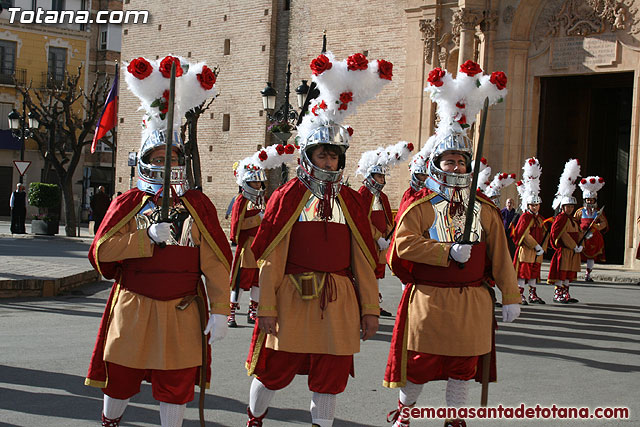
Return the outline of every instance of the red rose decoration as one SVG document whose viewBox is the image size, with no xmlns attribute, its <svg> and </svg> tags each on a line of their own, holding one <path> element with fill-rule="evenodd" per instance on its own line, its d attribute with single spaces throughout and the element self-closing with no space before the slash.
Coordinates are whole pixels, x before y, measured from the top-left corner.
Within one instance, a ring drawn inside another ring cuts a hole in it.
<svg viewBox="0 0 640 427">
<path fill-rule="evenodd" d="M 466 117 L 465 115 L 462 115 L 460 119 L 458 121 L 459 124 L 462 125 L 467 124 Z"/>
<path fill-rule="evenodd" d="M 604 179 L 601 177 L 599 177 L 598 182 L 603 183 L 604 183 Z"/>
<path fill-rule="evenodd" d="M 316 116 L 318 116 L 318 113 L 317 115 L 316 111 L 318 107 L 317 105 L 316 105 L 312 107 L 311 112 Z"/>
<path fill-rule="evenodd" d="M 285 147 L 279 144 L 276 146 L 276 150 L 279 156 L 285 153 Z"/>
<path fill-rule="evenodd" d="M 472 77 L 482 72 L 482 70 L 478 64 L 470 60 L 468 60 L 460 66 L 460 71 L 466 74 L 471 77 Z"/>
<path fill-rule="evenodd" d="M 138 58 L 134 59 L 128 64 L 127 69 L 128 72 L 137 78 L 141 80 L 149 76 L 153 69 L 152 65 L 143 57 Z"/>
<path fill-rule="evenodd" d="M 258 156 L 258 157 L 261 161 L 265 161 L 268 157 L 268 155 L 265 150 L 261 150 Z"/>
<path fill-rule="evenodd" d="M 500 179 L 505 179 L 509 176 L 505 173 L 502 173 L 500 176 Z"/>
<path fill-rule="evenodd" d="M 318 108 L 325 110 L 327 109 L 327 105 L 325 101 L 323 99 L 320 104 L 319 103 Z"/>
<path fill-rule="evenodd" d="M 353 128 L 349 126 L 348 128 L 347 126 L 347 131 L 350 137 L 351 136 L 352 136 L 354 132 Z"/>
<path fill-rule="evenodd" d="M 201 87 L 205 90 L 210 90 L 216 82 L 216 76 L 214 72 L 210 68 L 205 65 L 202 69 L 202 72 L 197 74 L 197 78 L 200 83 Z"/>
<path fill-rule="evenodd" d="M 510 177 L 514 179 L 516 178 L 516 177 L 515 173 L 511 173 L 513 174 L 510 174 Z"/>
<path fill-rule="evenodd" d="M 595 178 L 591 178 L 590 181 L 591 184 L 595 184 L 596 182 Z"/>
<path fill-rule="evenodd" d="M 480 159 L 481 163 L 482 163 L 486 165 L 487 163 L 487 162 L 486 158 L 483 157 Z"/>
<path fill-rule="evenodd" d="M 159 70 L 165 78 L 170 78 L 171 74 L 171 68 L 173 63 L 176 62 L 176 77 L 182 76 L 183 72 L 179 59 L 171 56 L 167 56 L 161 61 L 160 65 Z"/>
<path fill-rule="evenodd" d="M 364 55 L 360 53 L 355 53 L 357 54 L 352 55 L 347 58 L 347 68 L 352 71 L 357 70 L 364 70 L 368 68 L 368 60 Z"/>
<path fill-rule="evenodd" d="M 501 90 L 505 88 L 507 83 L 507 78 L 504 72 L 500 71 L 496 71 L 491 74 L 490 78 L 490 82 L 494 84 L 499 90 Z"/>
<path fill-rule="evenodd" d="M 310 67 L 312 71 L 313 75 L 319 75 L 325 71 L 332 68 L 332 64 L 326 55 L 321 54 L 310 63 Z"/>
<path fill-rule="evenodd" d="M 414 149 L 414 145 L 411 143 L 410 142 L 407 146 L 407 148 L 411 153 Z"/>
<path fill-rule="evenodd" d="M 464 103 L 458 102 L 456 103 L 456 107 L 460 109 L 463 109 L 467 106 Z"/>
<path fill-rule="evenodd" d="M 295 150 L 295 147 L 291 144 L 287 144 L 284 148 L 284 152 L 287 154 L 293 154 Z"/>
<path fill-rule="evenodd" d="M 347 110 L 348 106 L 347 104 L 343 103 L 339 106 L 338 110 Z"/>
<path fill-rule="evenodd" d="M 442 86 L 443 84 L 442 78 L 446 75 L 445 71 L 438 67 L 429 72 L 429 75 L 427 81 L 432 85 L 438 87 Z"/>
<path fill-rule="evenodd" d="M 586 179 L 582 178 L 584 179 L 581 179 L 580 183 L 582 184 L 586 184 L 587 180 L 586 182 Z"/>
<path fill-rule="evenodd" d="M 163 90 L 163 94 L 162 96 L 164 99 L 168 101 L 170 95 L 170 91 L 169 90 L 165 90 L 164 92 Z"/>
<path fill-rule="evenodd" d="M 390 62 L 383 60 L 378 60 L 378 71 L 380 78 L 388 80 L 392 80 L 393 72 L 393 64 Z"/>
<path fill-rule="evenodd" d="M 346 104 L 352 101 L 353 99 L 352 92 L 343 92 L 340 94 L 340 98 L 339 98 L 341 102 Z"/>
<path fill-rule="evenodd" d="M 520 179 L 519 181 L 516 182 L 516 186 L 518 186 L 518 187 L 524 184 L 523 183 Z"/>
<path fill-rule="evenodd" d="M 536 161 L 535 158 L 530 158 L 528 161 L 529 165 L 531 165 L 531 166 L 535 164 Z"/>
</svg>

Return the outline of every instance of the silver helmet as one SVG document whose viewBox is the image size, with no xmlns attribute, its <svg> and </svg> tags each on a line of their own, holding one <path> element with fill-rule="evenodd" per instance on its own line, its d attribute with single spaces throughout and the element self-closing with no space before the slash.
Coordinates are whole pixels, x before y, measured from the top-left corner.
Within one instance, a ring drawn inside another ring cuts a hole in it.
<svg viewBox="0 0 640 427">
<path fill-rule="evenodd" d="M 346 160 L 345 153 L 349 146 L 350 136 L 347 129 L 333 122 L 329 122 L 317 127 L 306 139 L 301 145 L 300 156 L 300 165 L 297 171 L 297 175 L 302 182 L 310 189 L 315 196 L 322 198 L 328 185 L 334 186 L 334 194 L 340 191 Z M 339 152 L 339 159 L 338 168 L 335 172 L 323 169 L 314 165 L 310 159 L 312 151 L 321 144 L 336 147 Z"/>
<path fill-rule="evenodd" d="M 379 183 L 374 179 L 373 174 L 388 175 L 389 167 L 379 165 L 375 165 L 370 169 L 369 173 L 363 182 L 366 187 L 375 195 L 379 195 L 380 191 L 385 187 L 386 179 L 384 183 Z"/>
<path fill-rule="evenodd" d="M 526 203 L 529 205 L 541 204 L 542 202 L 542 200 L 540 196 L 535 194 L 528 197 L 527 198 Z"/>
<path fill-rule="evenodd" d="M 563 196 L 561 199 L 560 205 L 562 206 L 567 205 L 575 205 L 577 204 L 577 200 L 575 197 L 571 196 Z"/>
<path fill-rule="evenodd" d="M 152 164 L 150 156 L 154 150 L 161 147 L 166 148 L 166 130 L 153 130 L 143 143 L 138 154 L 138 160 L 137 164 L 138 178 L 137 188 L 147 193 L 154 194 L 162 193 L 164 181 L 164 165 L 160 165 Z M 180 196 L 188 189 L 186 177 L 186 166 L 184 150 L 184 146 L 177 131 L 174 131 L 172 146 L 178 153 L 178 166 L 171 166 L 171 172 L 170 183 L 177 195 Z"/>
<path fill-rule="evenodd" d="M 267 179 L 266 172 L 262 169 L 247 171 L 243 178 L 241 187 L 243 196 L 249 200 L 255 205 L 261 209 L 264 205 L 264 195 L 266 187 L 264 183 Z M 260 182 L 261 186 L 258 190 L 249 184 L 251 182 Z"/>
<path fill-rule="evenodd" d="M 447 135 L 436 143 L 435 147 L 432 152 L 428 164 L 428 173 L 431 179 L 437 183 L 442 193 L 448 193 L 455 189 L 467 188 L 471 185 L 473 174 L 471 171 L 472 143 L 465 133 L 460 133 L 454 132 Z M 448 152 L 452 152 L 463 155 L 467 164 L 467 173 L 446 172 L 439 168 L 439 163 L 442 155 Z"/>
</svg>

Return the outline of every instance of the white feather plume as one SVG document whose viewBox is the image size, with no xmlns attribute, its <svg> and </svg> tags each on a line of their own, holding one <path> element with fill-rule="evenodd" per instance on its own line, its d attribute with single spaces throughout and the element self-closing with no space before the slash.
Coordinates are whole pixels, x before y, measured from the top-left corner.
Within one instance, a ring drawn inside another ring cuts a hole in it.
<svg viewBox="0 0 640 427">
<path fill-rule="evenodd" d="M 356 171 L 356 175 L 368 176 L 372 168 L 376 166 L 387 168 L 393 167 L 402 162 L 407 161 L 410 154 L 413 149 L 413 144 L 406 141 L 399 141 L 398 143 L 385 147 L 387 148 L 379 147 L 374 150 L 367 151 L 363 153 L 360 160 Z"/>
<path fill-rule="evenodd" d="M 533 157 L 525 160 L 523 167 L 523 176 L 517 188 L 521 201 L 521 209 L 523 212 L 527 209 L 528 201 L 534 196 L 538 196 L 540 191 L 540 181 L 542 170 L 541 166 L 537 158 Z"/>
<path fill-rule="evenodd" d="M 480 170 L 478 176 L 477 189 L 483 192 L 486 192 L 486 189 L 490 182 L 490 178 L 492 170 L 490 166 L 488 166 L 487 160 L 483 157 L 480 162 Z"/>
<path fill-rule="evenodd" d="M 515 180 L 515 174 L 508 174 L 499 172 L 495 175 L 493 179 L 486 189 L 485 193 L 489 198 L 499 197 L 502 189 L 516 181 Z"/>
<path fill-rule="evenodd" d="M 601 190 L 605 183 L 604 179 L 598 176 L 589 176 L 582 179 L 578 185 L 581 189 L 583 193 L 583 198 L 589 198 L 593 197 L 593 194 L 597 196 L 597 192 Z"/>
<path fill-rule="evenodd" d="M 409 167 L 411 172 L 415 173 L 416 169 L 421 168 L 425 168 L 428 160 L 430 156 L 435 144 L 436 136 L 432 135 L 425 143 L 420 151 L 414 155 L 410 163 Z"/>
<path fill-rule="evenodd" d="M 237 184 L 241 186 L 247 176 L 247 172 L 260 169 L 265 170 L 272 169 L 280 166 L 284 163 L 291 163 L 297 159 L 298 153 L 294 145 L 289 144 L 285 146 L 279 145 L 272 145 L 260 150 L 249 156 L 239 161 L 237 166 L 234 171 Z M 278 151 L 278 147 L 281 147 L 280 150 L 285 150 L 282 155 Z M 261 154 L 264 160 L 261 159 Z M 265 154 L 268 157 L 264 158 Z"/>
<path fill-rule="evenodd" d="M 580 166 L 577 159 L 570 159 L 565 165 L 564 169 L 560 177 L 558 188 L 552 204 L 553 209 L 558 209 L 561 204 L 562 198 L 572 196 L 576 188 L 576 184 L 580 174 Z"/>
</svg>

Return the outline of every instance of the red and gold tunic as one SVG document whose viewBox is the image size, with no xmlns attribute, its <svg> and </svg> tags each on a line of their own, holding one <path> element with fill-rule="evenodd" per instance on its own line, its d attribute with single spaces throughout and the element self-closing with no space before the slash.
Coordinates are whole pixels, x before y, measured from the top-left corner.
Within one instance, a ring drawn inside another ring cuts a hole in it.
<svg viewBox="0 0 640 427">
<path fill-rule="evenodd" d="M 603 234 L 609 230 L 608 222 L 604 213 L 599 215 L 597 210 L 591 210 L 581 207 L 575 212 L 574 217 L 579 223 L 583 233 L 589 229 L 592 233 L 592 237 L 584 240 L 584 248 L 581 254 L 581 260 L 593 259 L 598 262 L 606 262 L 604 247 L 604 243 Z"/>
<path fill-rule="evenodd" d="M 380 279 L 385 277 L 386 259 L 387 249 L 381 250 L 376 242 L 381 237 L 386 239 L 393 229 L 393 216 L 388 198 L 384 192 L 380 191 L 378 196 L 374 196 L 372 192 L 364 185 L 357 191 L 361 196 L 365 207 L 368 207 L 367 215 L 371 223 L 371 228 L 374 242 L 378 248 L 378 261 L 376 269 L 376 278 Z"/>
<path fill-rule="evenodd" d="M 314 207 L 317 200 L 299 179 L 295 178 L 274 192 L 267 205 L 264 217 L 252 248 L 260 266 L 261 299 L 257 315 L 277 317 L 276 334 L 265 336 L 264 332 L 255 330 L 246 366 L 249 374 L 253 374 L 261 349 L 265 346 L 271 349 L 295 353 L 350 355 L 359 352 L 360 318 L 364 315 L 379 315 L 378 288 L 374 273 L 377 257 L 368 222 L 359 195 L 344 185 L 335 201 L 333 219 L 327 222 L 314 220 Z M 303 297 L 302 288 L 309 284 L 316 291 L 312 297 Z"/>
<path fill-rule="evenodd" d="M 569 216 L 562 212 L 556 216 L 552 225 L 550 235 L 550 242 L 555 251 L 551 261 L 547 283 L 552 284 L 559 280 L 566 280 L 573 281 L 577 276 L 577 272 L 581 271 L 581 258 L 579 253 L 575 253 L 574 249 L 581 237 L 580 227 L 573 217 Z"/>
<path fill-rule="evenodd" d="M 168 246 L 162 249 L 150 240 L 145 229 L 138 229 L 135 217 L 152 197 L 139 190 L 133 189 L 122 195 L 111 204 L 90 248 L 89 258 L 93 266 L 106 278 L 115 280 L 101 323 L 85 384 L 104 388 L 109 380 L 105 365 L 106 361 L 131 368 L 169 370 L 201 366 L 202 336 L 199 313 L 195 302 L 180 310 L 176 307 L 186 295 L 208 296 L 210 312 L 217 314 L 229 314 L 229 289 L 227 280 L 231 258 L 231 253 L 227 239 L 219 225 L 215 208 L 209 199 L 200 191 L 188 191 L 180 199 L 193 222 L 188 237 L 193 246 Z M 200 277 L 202 273 L 206 279 L 206 293 Z"/>
<path fill-rule="evenodd" d="M 256 234 L 261 221 L 260 212 L 249 200 L 239 194 L 234 203 L 231 219 L 231 229 L 230 231 L 231 239 L 237 246 L 233 262 L 230 284 L 231 290 L 235 290 L 236 286 L 240 289 L 249 290 L 253 286 L 259 286 L 258 277 L 258 265 L 251 249 L 251 245 Z"/>
<path fill-rule="evenodd" d="M 407 284 L 399 308 L 383 385 L 393 388 L 405 386 L 407 378 L 407 351 L 436 355 L 460 357 L 483 355 L 492 351 L 493 327 L 493 310 L 492 297 L 482 284 L 488 271 L 501 291 L 503 304 L 520 304 L 520 296 L 516 283 L 516 277 L 508 250 L 502 219 L 496 206 L 480 193 L 476 202 L 478 214 L 475 221 L 479 221 L 481 243 L 474 245 L 470 260 L 462 270 L 448 256 L 452 243 L 431 238 L 429 230 L 435 225 L 437 214 L 432 199 L 440 196 L 426 188 L 416 193 L 400 207 L 397 217 L 397 225 L 388 255 L 388 262 L 393 272 Z"/>
<path fill-rule="evenodd" d="M 547 233 L 547 226 L 540 215 L 527 211 L 520 216 L 513 234 L 513 240 L 517 247 L 514 257 L 513 263 L 519 279 L 533 279 L 540 280 L 540 269 L 543 258 L 543 255 L 536 255 L 535 246 L 540 245 L 546 251 L 549 239 L 549 233 Z"/>
</svg>

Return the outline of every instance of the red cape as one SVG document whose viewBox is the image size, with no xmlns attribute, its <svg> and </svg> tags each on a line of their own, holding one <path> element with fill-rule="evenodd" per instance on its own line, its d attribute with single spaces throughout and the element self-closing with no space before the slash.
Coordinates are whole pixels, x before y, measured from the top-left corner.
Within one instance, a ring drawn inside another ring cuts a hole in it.
<svg viewBox="0 0 640 427">
<path fill-rule="evenodd" d="M 247 211 L 248 204 L 249 200 L 240 195 L 239 195 L 234 202 L 231 219 L 231 226 L 230 235 L 231 239 L 237 246 L 231 271 L 231 275 L 230 286 L 232 290 L 235 288 L 236 281 L 240 268 L 240 256 L 245 243 L 250 236 L 248 232 L 250 230 L 240 230 L 241 224 L 245 218 L 249 218 L 258 214 L 260 210 L 255 210 Z"/>
<path fill-rule="evenodd" d="M 252 244 L 251 248 L 260 266 L 281 240 L 291 229 L 298 218 L 311 193 L 307 188 L 298 178 L 294 178 L 274 191 L 267 204 L 261 224 Z M 372 236 L 369 221 L 365 213 L 366 209 L 363 205 L 359 193 L 343 185 L 337 198 L 341 206 L 351 232 L 366 256 L 372 268 L 375 269 L 377 257 L 377 251 Z"/>
<path fill-rule="evenodd" d="M 358 191 L 362 199 L 364 206 L 368 208 L 367 211 L 367 215 L 370 220 L 374 198 L 373 194 L 364 184 Z M 380 191 L 379 196 L 385 215 L 387 227 L 391 226 L 393 223 L 393 215 L 389 201 L 388 196 L 384 192 Z"/>
<path fill-rule="evenodd" d="M 135 216 L 151 196 L 137 189 L 132 189 L 115 199 L 111 204 L 89 250 L 89 260 L 96 270 L 108 279 L 116 279 L 111 290 L 100 325 L 85 384 L 102 388 L 106 386 L 108 377 L 103 357 L 104 347 L 112 308 L 118 298 L 120 287 L 118 282 L 123 262 L 99 262 L 97 255 L 100 245 L 112 236 Z M 209 244 L 223 264 L 229 271 L 232 257 L 230 246 L 219 224 L 215 207 L 208 197 L 199 191 L 189 190 L 180 198 L 185 206 L 192 216 L 203 237 Z M 203 283 L 199 282 L 198 293 L 205 301 L 206 307 L 206 294 Z M 208 356 L 210 359 L 210 348 Z"/>
</svg>

